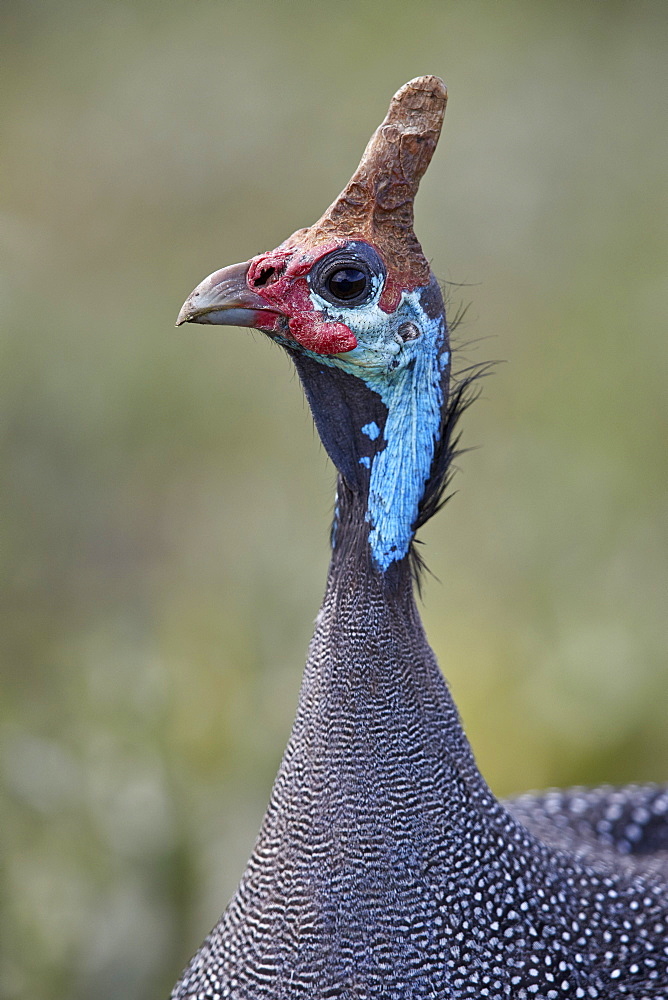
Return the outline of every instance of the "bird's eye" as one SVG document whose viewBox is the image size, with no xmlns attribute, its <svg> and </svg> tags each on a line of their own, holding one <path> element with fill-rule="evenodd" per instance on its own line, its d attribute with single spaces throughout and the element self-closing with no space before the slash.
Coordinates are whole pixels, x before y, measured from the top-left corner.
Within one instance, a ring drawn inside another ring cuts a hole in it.
<svg viewBox="0 0 668 1000">
<path fill-rule="evenodd" d="M 327 277 L 326 283 L 329 293 L 335 298 L 345 302 L 363 297 L 367 290 L 369 283 L 369 275 L 356 267 L 343 267 L 336 270 Z"/>
<path fill-rule="evenodd" d="M 374 248 L 360 241 L 352 241 L 346 245 L 331 252 L 317 261 L 309 275 L 308 280 L 310 286 L 316 293 L 334 306 L 352 308 L 368 303 L 375 294 L 380 294 L 385 274 L 383 264 Z"/>
</svg>

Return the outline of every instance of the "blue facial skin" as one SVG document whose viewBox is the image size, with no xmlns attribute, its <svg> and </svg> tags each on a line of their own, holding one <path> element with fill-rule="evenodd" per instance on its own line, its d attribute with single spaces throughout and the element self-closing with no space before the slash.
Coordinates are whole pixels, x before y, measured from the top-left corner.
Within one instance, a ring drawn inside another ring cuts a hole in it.
<svg viewBox="0 0 668 1000">
<path fill-rule="evenodd" d="M 376 440 L 380 434 L 380 430 L 377 424 L 373 421 L 361 427 L 362 434 L 364 434 L 372 441 Z"/>
<path fill-rule="evenodd" d="M 421 305 L 422 288 L 403 295 L 397 309 L 389 315 L 378 306 L 383 282 L 376 278 L 373 297 L 363 305 L 345 308 L 333 305 L 311 290 L 311 300 L 315 309 L 325 314 L 328 320 L 344 323 L 356 336 L 359 345 L 353 350 L 339 355 L 324 356 L 305 351 L 322 364 L 338 368 L 360 379 L 381 398 L 388 411 L 381 446 L 371 458 L 360 458 L 360 463 L 371 468 L 366 518 L 369 524 L 369 544 L 375 564 L 384 573 L 394 561 L 402 560 L 408 554 L 420 502 L 428 479 L 442 420 L 443 394 L 443 371 L 449 362 L 444 315 L 430 318 Z M 379 439 L 380 429 L 374 421 L 361 426 L 360 431 L 372 441 Z M 413 324 L 411 339 L 404 341 L 399 331 L 407 323 Z"/>
</svg>

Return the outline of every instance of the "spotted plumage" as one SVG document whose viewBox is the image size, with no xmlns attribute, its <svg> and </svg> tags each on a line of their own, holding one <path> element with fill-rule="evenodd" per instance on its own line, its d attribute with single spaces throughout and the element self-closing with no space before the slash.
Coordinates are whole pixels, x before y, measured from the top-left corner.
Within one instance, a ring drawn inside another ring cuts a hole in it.
<svg viewBox="0 0 668 1000">
<path fill-rule="evenodd" d="M 400 89 L 348 187 L 315 227 L 295 234 L 278 249 L 210 275 L 188 298 L 179 320 L 256 326 L 283 347 L 296 366 L 323 442 L 339 473 L 327 588 L 307 660 L 296 718 L 253 855 L 229 906 L 175 987 L 173 1000 L 330 1000 L 457 1000 L 487 998 L 521 1000 L 668 998 L 668 789 L 641 786 L 549 792 L 499 803 L 478 771 L 453 701 L 423 632 L 413 594 L 413 534 L 440 505 L 455 444 L 454 427 L 466 400 L 465 385 L 451 391 L 448 334 L 441 295 L 412 231 L 412 200 L 437 142 L 445 106 L 445 88 L 435 77 L 422 77 Z"/>
</svg>

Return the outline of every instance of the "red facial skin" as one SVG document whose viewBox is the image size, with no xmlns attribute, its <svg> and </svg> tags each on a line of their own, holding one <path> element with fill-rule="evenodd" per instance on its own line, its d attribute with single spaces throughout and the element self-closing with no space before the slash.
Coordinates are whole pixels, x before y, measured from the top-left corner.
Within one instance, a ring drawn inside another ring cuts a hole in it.
<svg viewBox="0 0 668 1000">
<path fill-rule="evenodd" d="M 388 314 L 394 312 L 397 308 L 401 299 L 402 291 L 413 291 L 417 284 L 411 284 L 396 277 L 390 272 L 388 272 L 385 283 L 379 302 L 379 307 Z"/>
<path fill-rule="evenodd" d="M 313 249 L 300 250 L 299 246 L 281 247 L 255 257 L 250 261 L 246 280 L 250 289 L 265 300 L 269 310 L 275 310 L 275 314 L 257 313 L 258 328 L 270 333 L 281 333 L 282 317 L 286 317 L 290 334 L 300 345 L 318 354 L 329 355 L 348 352 L 357 347 L 357 340 L 353 332 L 343 323 L 328 321 L 322 312 L 315 310 L 311 300 L 307 277 L 314 264 L 329 253 L 346 245 L 349 240 L 331 240 Z M 398 306 L 403 286 L 398 277 L 388 274 L 379 305 L 388 314 Z"/>
<path fill-rule="evenodd" d="M 327 355 L 347 352 L 357 347 L 357 339 L 347 326 L 341 323 L 327 321 L 321 312 L 314 310 L 306 277 L 315 262 L 323 256 L 342 245 L 336 241 L 320 247 L 318 253 L 300 253 L 298 249 L 277 249 L 268 253 L 259 255 L 251 260 L 246 280 L 249 288 L 266 300 L 269 309 L 274 309 L 287 318 L 290 334 L 302 346 L 316 353 Z M 279 316 L 269 332 L 278 332 L 277 325 L 279 321 Z M 266 330 L 266 317 L 262 328 Z"/>
</svg>

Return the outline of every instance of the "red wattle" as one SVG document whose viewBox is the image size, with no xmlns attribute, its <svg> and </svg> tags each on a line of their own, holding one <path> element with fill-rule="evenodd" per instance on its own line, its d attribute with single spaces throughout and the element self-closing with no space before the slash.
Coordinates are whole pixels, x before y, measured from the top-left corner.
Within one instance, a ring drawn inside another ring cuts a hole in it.
<svg viewBox="0 0 668 1000">
<path fill-rule="evenodd" d="M 297 314 L 289 320 L 289 326 L 290 332 L 294 339 L 304 347 L 318 354 L 327 355 L 343 353 L 353 350 L 357 345 L 357 339 L 350 329 L 342 323 L 324 321 L 322 313 L 313 312 Z"/>
</svg>

